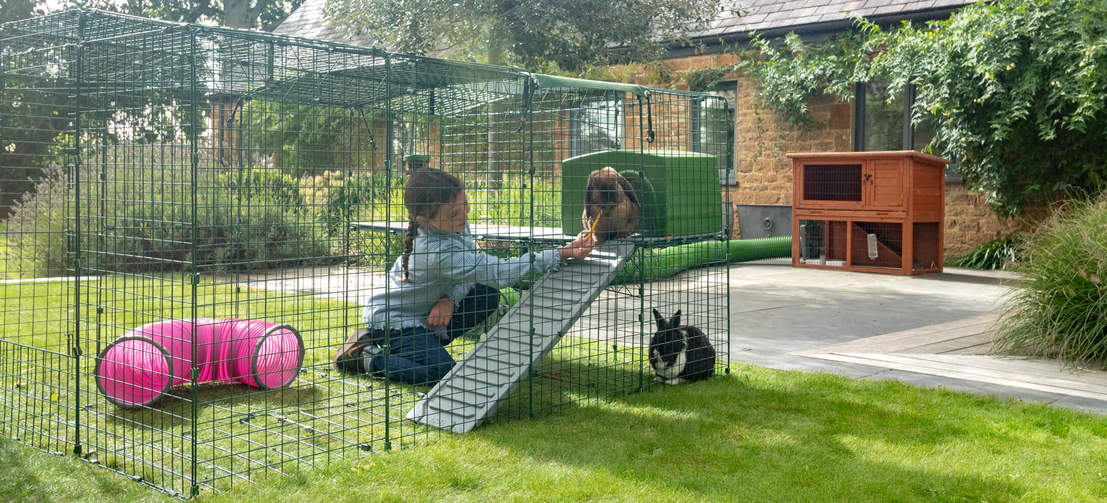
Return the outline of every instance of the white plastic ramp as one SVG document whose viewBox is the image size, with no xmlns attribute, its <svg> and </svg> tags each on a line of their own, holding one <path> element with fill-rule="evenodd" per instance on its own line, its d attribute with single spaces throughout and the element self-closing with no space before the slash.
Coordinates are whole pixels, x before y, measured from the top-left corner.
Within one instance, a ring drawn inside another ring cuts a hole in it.
<svg viewBox="0 0 1107 503">
<path fill-rule="evenodd" d="M 609 241 L 595 248 L 586 259 L 563 264 L 558 271 L 544 275 L 488 332 L 485 338 L 409 411 L 407 418 L 425 424 L 460 433 L 468 432 L 493 413 L 501 401 L 506 398 L 529 373 L 530 368 L 540 361 L 610 282 L 634 249 L 634 243 L 623 241 Z M 530 333 L 533 321 L 534 333 Z"/>
</svg>

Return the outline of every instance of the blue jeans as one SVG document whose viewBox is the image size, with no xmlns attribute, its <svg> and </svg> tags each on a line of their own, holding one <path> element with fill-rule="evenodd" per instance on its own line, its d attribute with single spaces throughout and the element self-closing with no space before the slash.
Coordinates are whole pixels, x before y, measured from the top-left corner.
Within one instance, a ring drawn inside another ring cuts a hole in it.
<svg viewBox="0 0 1107 503">
<path fill-rule="evenodd" d="M 476 284 L 466 297 L 454 310 L 447 328 L 448 340 L 444 343 L 433 333 L 422 327 L 417 327 L 394 331 L 386 342 L 390 344 L 389 355 L 387 360 L 383 352 L 372 357 L 370 361 L 370 372 L 379 376 L 385 376 L 393 380 L 418 385 L 433 386 L 450 371 L 455 362 L 443 346 L 485 320 L 499 307 L 499 290 L 482 284 Z"/>
</svg>

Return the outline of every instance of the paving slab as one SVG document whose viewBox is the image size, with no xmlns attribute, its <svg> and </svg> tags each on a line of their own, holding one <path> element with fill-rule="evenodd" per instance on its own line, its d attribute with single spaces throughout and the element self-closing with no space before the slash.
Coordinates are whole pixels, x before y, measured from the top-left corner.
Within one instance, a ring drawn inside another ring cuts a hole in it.
<svg viewBox="0 0 1107 503">
<path fill-rule="evenodd" d="M 1055 361 L 991 356 L 992 327 L 1003 307 L 1004 297 L 1019 278 L 1010 272 L 987 272 L 950 268 L 945 273 L 910 277 L 792 267 L 788 261 L 777 260 L 735 264 L 730 270 L 731 316 L 731 359 L 772 368 L 824 372 L 862 379 L 894 379 L 912 384 L 1016 398 L 1107 415 L 1107 372 L 1067 367 Z"/>
</svg>

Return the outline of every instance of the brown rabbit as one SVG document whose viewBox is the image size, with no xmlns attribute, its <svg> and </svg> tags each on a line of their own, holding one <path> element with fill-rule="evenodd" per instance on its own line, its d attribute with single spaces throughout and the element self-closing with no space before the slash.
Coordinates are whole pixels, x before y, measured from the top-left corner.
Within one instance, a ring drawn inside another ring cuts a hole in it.
<svg viewBox="0 0 1107 503">
<path fill-rule="evenodd" d="M 582 222 L 586 233 L 598 217 L 599 221 L 596 225 L 593 237 L 597 243 L 613 239 L 623 239 L 630 236 L 638 225 L 640 213 L 639 199 L 630 182 L 611 167 L 604 167 L 590 172 L 586 187 Z"/>
</svg>

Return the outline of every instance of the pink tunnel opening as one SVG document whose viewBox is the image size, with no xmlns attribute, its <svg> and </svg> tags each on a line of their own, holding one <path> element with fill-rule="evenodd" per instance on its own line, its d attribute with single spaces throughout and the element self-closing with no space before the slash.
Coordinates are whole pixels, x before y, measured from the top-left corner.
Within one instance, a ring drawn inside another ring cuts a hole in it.
<svg viewBox="0 0 1107 503">
<path fill-rule="evenodd" d="M 125 407 L 136 407 L 151 404 L 169 388 L 172 378 L 172 370 L 169 355 L 162 347 L 150 339 L 139 337 L 121 337 L 102 351 L 96 370 L 96 383 L 101 392 L 116 404 Z"/>
</svg>

